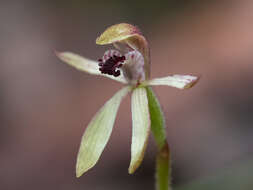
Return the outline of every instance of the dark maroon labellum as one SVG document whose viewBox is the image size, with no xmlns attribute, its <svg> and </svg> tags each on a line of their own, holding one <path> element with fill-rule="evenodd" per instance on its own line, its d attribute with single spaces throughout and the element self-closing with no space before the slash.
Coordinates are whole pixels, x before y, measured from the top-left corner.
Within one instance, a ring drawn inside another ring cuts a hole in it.
<svg viewBox="0 0 253 190">
<path fill-rule="evenodd" d="M 108 58 L 104 63 L 102 59 L 99 59 L 98 61 L 99 63 L 98 64 L 100 68 L 98 69 L 102 72 L 101 73 L 105 74 L 112 75 L 115 77 L 119 76 L 120 74 L 120 70 L 118 70 L 122 65 L 122 64 L 125 60 L 125 56 L 119 56 L 113 55 L 113 56 Z"/>
</svg>

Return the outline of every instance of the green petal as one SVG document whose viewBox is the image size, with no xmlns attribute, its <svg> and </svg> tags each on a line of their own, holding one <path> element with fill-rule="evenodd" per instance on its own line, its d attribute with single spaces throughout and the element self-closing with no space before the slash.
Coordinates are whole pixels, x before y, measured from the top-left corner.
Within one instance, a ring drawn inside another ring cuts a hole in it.
<svg viewBox="0 0 253 190">
<path fill-rule="evenodd" d="M 109 76 L 111 75 L 102 74 L 99 70 L 98 62 L 88 59 L 76 54 L 69 52 L 59 52 L 61 53 L 56 53 L 56 54 L 62 61 L 75 68 L 79 70 L 90 74 L 104 76 L 122 83 L 127 83 L 127 82 L 121 74 L 119 77 Z"/>
<path fill-rule="evenodd" d="M 198 82 L 199 78 L 200 77 L 188 75 L 172 75 L 174 76 L 170 76 L 161 78 L 156 78 L 149 81 L 148 80 L 148 85 L 165 85 L 178 88 L 181 89 L 187 89 L 192 87 Z"/>
<path fill-rule="evenodd" d="M 111 134 L 114 123 L 119 106 L 121 101 L 130 90 L 128 86 L 119 91 L 98 111 L 89 124 L 82 138 L 80 147 L 77 158 L 76 169 L 76 176 L 79 177 L 85 172 L 94 166 L 98 160 L 106 145 L 108 141 Z"/>
<path fill-rule="evenodd" d="M 149 134 L 150 130 L 150 119 L 148 107 L 148 103 L 147 96 L 145 88 L 137 88 L 133 90 L 131 103 L 132 115 L 133 128 L 132 133 L 131 157 L 131 160 L 128 172 L 131 174 L 138 168 L 141 163 L 143 159 L 146 147 Z"/>
<path fill-rule="evenodd" d="M 151 87 L 146 87 L 148 100 L 149 105 L 149 109 L 151 122 L 151 129 L 154 136 L 156 142 L 160 150 L 163 147 L 165 142 L 166 142 L 166 138 L 165 123 L 164 117 L 160 104 L 153 91 Z"/>
</svg>

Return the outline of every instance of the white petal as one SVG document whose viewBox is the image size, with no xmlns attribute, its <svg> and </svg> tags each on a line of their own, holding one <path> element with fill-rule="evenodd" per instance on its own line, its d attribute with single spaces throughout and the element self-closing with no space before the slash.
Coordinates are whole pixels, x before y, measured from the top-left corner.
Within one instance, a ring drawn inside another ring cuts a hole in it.
<svg viewBox="0 0 253 190">
<path fill-rule="evenodd" d="M 98 111 L 89 124 L 82 138 L 80 148 L 78 154 L 76 166 L 76 176 L 79 177 L 85 172 L 94 166 L 98 160 L 106 145 L 108 141 L 111 134 L 114 123 L 119 106 L 121 101 L 130 90 L 128 86 L 119 91 Z"/>
<path fill-rule="evenodd" d="M 102 74 L 99 70 L 98 62 L 88 59 L 76 54 L 69 52 L 59 52 L 61 53 L 56 53 L 56 54 L 62 61 L 79 70 L 90 74 L 103 76 L 117 81 L 123 83 L 127 83 L 127 82 L 122 75 L 116 77 L 104 74 Z"/>
<path fill-rule="evenodd" d="M 178 88 L 181 89 L 185 89 L 190 88 L 195 85 L 198 81 L 199 77 L 188 75 L 172 75 L 174 76 L 169 76 L 161 78 L 156 78 L 151 80 L 146 83 L 149 85 L 165 85 Z"/>
<path fill-rule="evenodd" d="M 131 174 L 138 168 L 141 163 L 143 159 L 146 147 L 149 134 L 150 130 L 150 117 L 149 113 L 147 96 L 145 88 L 137 88 L 133 90 L 131 103 L 132 113 L 132 123 L 133 127 L 132 132 L 131 156 L 131 160 L 128 172 Z"/>
</svg>

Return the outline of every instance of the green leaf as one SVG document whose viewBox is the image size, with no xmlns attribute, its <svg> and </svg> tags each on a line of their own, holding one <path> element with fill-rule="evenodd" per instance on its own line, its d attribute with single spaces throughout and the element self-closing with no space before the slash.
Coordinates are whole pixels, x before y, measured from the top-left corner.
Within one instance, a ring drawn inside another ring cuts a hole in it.
<svg viewBox="0 0 253 190">
<path fill-rule="evenodd" d="M 121 101 L 130 90 L 130 87 L 125 87 L 116 93 L 110 100 L 106 102 L 104 106 L 98 111 L 89 124 L 82 138 L 80 147 L 79 152 L 77 157 L 76 170 L 76 176 L 79 177 L 85 172 L 94 166 L 98 160 L 106 145 L 108 141 L 111 134 L 114 123 L 119 106 Z"/>
<path fill-rule="evenodd" d="M 157 144 L 160 150 L 162 148 L 166 140 L 165 122 L 163 113 L 160 105 L 158 100 L 155 95 L 151 87 L 146 87 L 147 94 L 148 100 L 149 108 L 151 123 L 151 129 Z"/>
<path fill-rule="evenodd" d="M 131 102 L 132 116 L 132 123 L 133 127 L 132 132 L 131 156 L 131 160 L 128 172 L 131 174 L 138 168 L 141 163 L 143 159 L 146 148 L 148 138 L 150 130 L 150 119 L 148 107 L 148 103 L 147 96 L 145 88 L 137 88 L 133 90 Z"/>
<path fill-rule="evenodd" d="M 62 61 L 75 68 L 79 70 L 93 75 L 97 75 L 106 77 L 117 81 L 122 83 L 126 83 L 128 82 L 124 79 L 123 75 L 116 77 L 110 75 L 102 74 L 99 70 L 98 62 L 88 59 L 76 54 L 69 52 L 59 52 L 61 53 L 56 53 L 56 54 Z"/>
</svg>

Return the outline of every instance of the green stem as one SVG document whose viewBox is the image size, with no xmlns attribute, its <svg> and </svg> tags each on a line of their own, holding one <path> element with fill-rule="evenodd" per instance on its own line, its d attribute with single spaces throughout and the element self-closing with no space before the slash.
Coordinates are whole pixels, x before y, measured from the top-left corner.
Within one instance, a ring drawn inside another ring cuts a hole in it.
<svg viewBox="0 0 253 190">
<path fill-rule="evenodd" d="M 156 158 L 156 190 L 171 190 L 171 165 L 170 152 L 168 144 L 166 139 L 165 122 L 162 110 L 160 104 L 153 91 L 150 87 L 146 87 L 149 104 L 150 117 L 151 121 L 151 130 L 154 136 L 155 141 L 158 147 L 158 150 Z"/>
<path fill-rule="evenodd" d="M 165 145 L 164 143 L 164 147 L 158 152 L 156 159 L 156 189 L 159 190 L 171 190 L 171 164 L 169 147 L 167 143 L 167 141 Z"/>
</svg>

